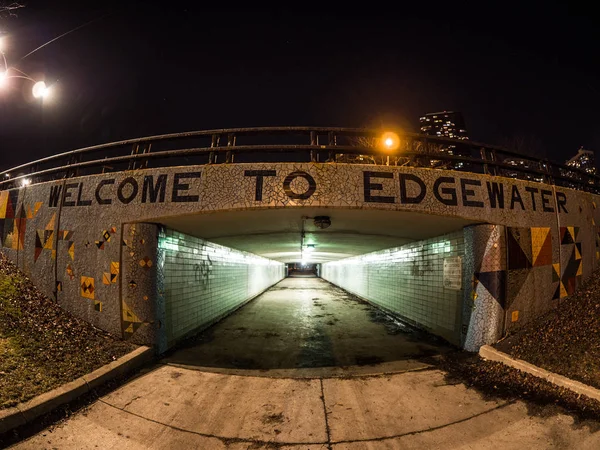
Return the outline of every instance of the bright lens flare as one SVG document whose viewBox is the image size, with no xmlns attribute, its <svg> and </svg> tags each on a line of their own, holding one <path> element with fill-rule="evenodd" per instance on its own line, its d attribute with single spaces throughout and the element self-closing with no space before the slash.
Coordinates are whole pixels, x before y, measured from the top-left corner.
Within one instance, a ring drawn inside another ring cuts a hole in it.
<svg viewBox="0 0 600 450">
<path fill-rule="evenodd" d="M 35 98 L 41 98 L 45 97 L 49 94 L 49 90 L 44 81 L 39 81 L 34 84 L 34 85 L 32 89 L 32 93 Z"/>
<path fill-rule="evenodd" d="M 386 132 L 381 136 L 381 141 L 385 150 L 392 151 L 398 149 L 400 142 L 399 136 L 396 133 L 392 132 Z"/>
</svg>

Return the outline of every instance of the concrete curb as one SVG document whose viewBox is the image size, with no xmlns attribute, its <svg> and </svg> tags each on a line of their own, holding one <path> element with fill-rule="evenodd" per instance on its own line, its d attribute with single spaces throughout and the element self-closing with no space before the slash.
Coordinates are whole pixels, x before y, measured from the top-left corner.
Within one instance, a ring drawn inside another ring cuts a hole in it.
<svg viewBox="0 0 600 450">
<path fill-rule="evenodd" d="M 551 372 L 522 360 L 513 358 L 509 355 L 498 350 L 488 345 L 483 345 L 479 351 L 479 355 L 483 358 L 489 360 L 496 361 L 543 379 L 555 385 L 566 388 L 574 392 L 596 400 L 600 402 L 600 390 L 585 384 Z"/>
<path fill-rule="evenodd" d="M 108 381 L 133 370 L 152 360 L 154 356 L 154 350 L 146 346 L 142 346 L 128 354 L 92 372 L 14 407 L 0 410 L 0 435 L 17 427 L 28 423 L 62 405 L 72 401 Z"/>
</svg>

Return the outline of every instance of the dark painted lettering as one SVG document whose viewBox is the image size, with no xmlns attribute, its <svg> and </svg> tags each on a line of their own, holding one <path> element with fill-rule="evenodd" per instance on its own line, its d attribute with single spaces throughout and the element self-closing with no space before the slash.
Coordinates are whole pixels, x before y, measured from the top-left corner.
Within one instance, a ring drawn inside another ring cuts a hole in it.
<svg viewBox="0 0 600 450">
<path fill-rule="evenodd" d="M 83 183 L 79 183 L 78 186 L 78 194 L 76 206 L 89 206 L 92 204 L 92 200 L 86 200 L 82 199 L 82 197 Z"/>
<path fill-rule="evenodd" d="M 165 196 L 167 180 L 167 174 L 160 174 L 157 179 L 155 184 L 153 175 L 147 175 L 144 177 L 142 193 L 142 203 L 146 203 L 149 196 L 150 203 L 156 203 L 157 199 L 162 204 L 165 200 Z"/>
<path fill-rule="evenodd" d="M 510 209 L 512 210 L 517 202 L 520 204 L 522 210 L 525 210 L 524 204 L 522 200 L 521 196 L 517 188 L 517 186 L 513 185 L 512 188 Z"/>
<path fill-rule="evenodd" d="M 421 179 L 414 175 L 410 174 L 401 173 L 399 174 L 400 190 L 400 202 L 404 204 L 416 204 L 421 203 L 424 198 L 426 194 L 426 185 Z M 419 192 L 417 195 L 410 197 L 407 193 L 407 181 L 410 181 L 416 184 L 419 188 Z"/>
<path fill-rule="evenodd" d="M 394 197 L 390 196 L 377 196 L 371 195 L 371 191 L 379 191 L 383 190 L 383 185 L 380 183 L 371 183 L 371 178 L 376 178 L 393 179 L 393 173 L 389 172 L 376 172 L 366 171 L 363 173 L 364 187 L 364 202 L 387 203 L 394 203 Z"/>
<path fill-rule="evenodd" d="M 62 189 L 62 185 L 54 185 L 56 186 L 51 186 L 50 191 L 48 206 L 51 207 L 57 207 L 61 196 Z"/>
<path fill-rule="evenodd" d="M 536 211 L 536 207 L 535 194 L 536 193 L 540 191 L 536 188 L 529 187 L 525 187 L 525 191 L 530 192 L 531 196 L 532 206 L 533 211 Z"/>
<path fill-rule="evenodd" d="M 460 179 L 461 191 L 462 200 L 463 206 L 476 207 L 482 208 L 484 205 L 482 201 L 472 200 L 468 198 L 475 195 L 475 191 L 471 189 L 467 189 L 467 186 L 481 186 L 481 181 L 472 179 Z"/>
<path fill-rule="evenodd" d="M 561 208 L 564 212 L 564 213 L 568 213 L 567 209 L 566 208 L 567 199 L 565 194 L 561 192 L 556 192 L 556 194 L 557 212 L 560 213 Z"/>
<path fill-rule="evenodd" d="M 108 198 L 103 198 L 101 195 L 101 191 L 103 187 L 108 185 L 112 185 L 115 183 L 115 179 L 104 179 L 106 180 L 101 180 L 98 184 L 95 191 L 95 197 L 98 204 L 103 205 L 107 205 L 112 203 L 112 199 Z"/>
<path fill-rule="evenodd" d="M 172 195 L 172 202 L 197 202 L 199 199 L 199 195 L 180 195 L 180 191 L 185 191 L 189 190 L 189 184 L 179 182 L 183 179 L 199 179 L 201 176 L 201 172 L 188 172 L 186 173 L 176 173 L 174 176 L 174 181 Z"/>
<path fill-rule="evenodd" d="M 451 206 L 458 206 L 457 193 L 455 187 L 442 187 L 440 190 L 440 185 L 443 183 L 448 183 L 455 184 L 455 177 L 439 177 L 434 183 L 433 190 L 434 188 L 434 195 L 438 201 L 446 205 Z M 442 197 L 441 194 L 446 195 L 450 197 Z"/>
<path fill-rule="evenodd" d="M 502 183 L 492 182 L 486 182 L 488 194 L 489 199 L 491 208 L 497 208 L 504 209 L 504 188 Z"/>
<path fill-rule="evenodd" d="M 546 190 L 541 190 L 541 195 L 543 211 L 546 212 L 554 212 L 554 208 L 550 206 L 550 198 L 548 198 L 552 196 L 552 191 Z"/>
<path fill-rule="evenodd" d="M 132 177 L 127 177 L 120 183 L 117 189 L 117 196 L 120 202 L 124 204 L 129 204 L 137 195 L 139 189 L 137 181 Z M 125 187 L 129 185 L 131 187 L 131 191 L 127 197 L 124 193 Z"/>
<path fill-rule="evenodd" d="M 271 177 L 276 176 L 276 170 L 245 170 L 244 176 L 249 177 L 256 177 L 255 196 L 255 201 L 262 201 L 263 187 L 264 181 L 264 177 Z"/>
<path fill-rule="evenodd" d="M 283 187 L 286 194 L 289 198 L 294 199 L 299 199 L 303 200 L 307 199 L 313 195 L 316 190 L 316 183 L 314 179 L 311 175 L 306 172 L 302 171 L 296 171 L 289 174 L 285 179 L 283 183 Z M 298 177 L 304 178 L 308 183 L 308 188 L 306 192 L 302 193 L 297 193 L 291 190 L 291 183 Z"/>
<path fill-rule="evenodd" d="M 71 207 L 76 205 L 76 202 L 73 200 L 67 200 L 71 197 L 72 193 L 70 191 L 71 189 L 75 189 L 78 187 L 78 183 L 71 183 L 65 185 L 65 190 L 62 204 L 66 207 Z"/>
</svg>

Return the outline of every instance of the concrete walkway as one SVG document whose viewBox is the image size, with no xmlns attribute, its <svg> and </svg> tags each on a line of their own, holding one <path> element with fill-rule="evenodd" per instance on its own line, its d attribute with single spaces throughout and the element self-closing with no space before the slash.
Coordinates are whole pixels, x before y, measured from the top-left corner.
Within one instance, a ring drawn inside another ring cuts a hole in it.
<svg viewBox="0 0 600 450">
<path fill-rule="evenodd" d="M 486 401 L 477 393 L 461 384 L 447 384 L 444 373 L 434 369 L 368 377 L 317 379 L 293 379 L 226 375 L 162 365 L 130 382 L 52 430 L 47 430 L 14 447 L 18 449 L 207 449 L 309 449 L 359 450 L 368 449 L 582 449 L 600 449 L 600 432 L 592 433 L 588 427 L 575 427 L 571 417 L 561 415 L 541 416 L 529 414 L 527 404 L 520 402 Z"/>
<path fill-rule="evenodd" d="M 440 340 L 405 326 L 376 308 L 362 301 L 322 279 L 314 277 L 300 277 L 285 279 L 236 312 L 201 334 L 184 348 L 166 357 L 164 362 L 222 373 L 258 375 L 268 372 L 268 376 L 313 376 L 369 373 L 372 365 L 384 363 L 387 371 L 398 371 L 428 367 L 425 362 L 429 356 L 453 350 Z"/>
<path fill-rule="evenodd" d="M 600 434 L 585 426 L 576 426 L 571 416 L 540 412 L 526 403 L 484 399 L 474 390 L 446 379 L 445 373 L 427 363 L 427 357 L 449 348 L 405 329 L 400 325 L 321 279 L 286 279 L 256 300 L 205 333 L 187 348 L 175 352 L 164 360 L 57 426 L 46 430 L 16 445 L 16 449 L 221 449 L 353 450 L 404 449 L 600 449 Z"/>
</svg>

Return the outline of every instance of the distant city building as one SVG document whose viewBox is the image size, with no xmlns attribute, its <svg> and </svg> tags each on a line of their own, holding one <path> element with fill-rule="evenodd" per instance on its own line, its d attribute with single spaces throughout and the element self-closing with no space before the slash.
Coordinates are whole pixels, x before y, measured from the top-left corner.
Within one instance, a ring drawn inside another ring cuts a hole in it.
<svg viewBox="0 0 600 450">
<path fill-rule="evenodd" d="M 440 111 L 442 112 L 427 113 L 419 119 L 421 134 L 443 138 L 462 140 L 469 140 L 464 119 L 461 112 L 449 111 Z M 458 156 L 471 157 L 470 150 L 451 144 L 439 144 L 435 151 L 438 153 Z M 431 160 L 431 167 L 454 169 L 464 169 L 466 166 L 464 162 L 454 162 Z"/>
<path fill-rule="evenodd" d="M 537 173 L 530 173 L 533 171 L 547 171 L 548 167 L 547 163 L 543 161 L 527 160 L 529 159 L 510 157 L 503 160 L 503 163 L 516 167 L 514 170 L 505 168 L 501 170 L 501 176 L 527 180 L 531 181 L 544 182 L 544 175 Z"/>
<path fill-rule="evenodd" d="M 586 150 L 582 146 L 575 155 L 567 161 L 566 160 L 566 165 L 572 167 L 582 170 L 590 174 L 596 174 L 596 168 L 595 163 L 594 152 L 590 150 Z"/>
<path fill-rule="evenodd" d="M 468 139 L 468 135 L 464 119 L 461 112 L 447 111 L 441 111 L 443 112 L 428 113 L 421 117 L 420 118 L 420 130 L 422 134 L 453 139 Z"/>
</svg>

